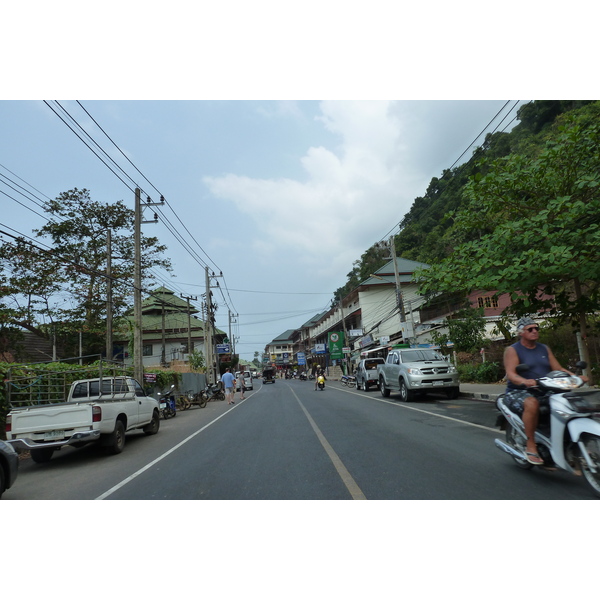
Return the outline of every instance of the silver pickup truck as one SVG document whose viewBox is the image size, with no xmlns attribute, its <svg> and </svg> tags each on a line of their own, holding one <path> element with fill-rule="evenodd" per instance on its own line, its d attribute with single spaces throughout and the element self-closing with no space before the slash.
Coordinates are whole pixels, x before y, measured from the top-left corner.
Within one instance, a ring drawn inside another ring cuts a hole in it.
<svg viewBox="0 0 600 600">
<path fill-rule="evenodd" d="M 388 397 L 393 392 L 399 392 L 402 400 L 407 401 L 413 400 L 416 395 L 431 392 L 444 392 L 448 398 L 457 398 L 460 393 L 458 370 L 436 350 L 423 348 L 408 348 L 406 349 L 397 349 L 390 351 L 384 364 L 378 366 L 379 389 L 383 397 Z"/>
<path fill-rule="evenodd" d="M 149 435 L 158 433 L 160 424 L 159 401 L 147 395 L 141 385 L 133 377 L 116 377 L 87 379 L 73 382 L 67 398 L 61 402 L 19 407 L 13 407 L 7 416 L 6 427 L 7 442 L 17 449 L 30 450 L 33 461 L 46 462 L 50 460 L 54 452 L 67 445 L 78 447 L 97 441 L 106 446 L 112 454 L 120 453 L 125 446 L 125 433 L 139 428 Z"/>
</svg>

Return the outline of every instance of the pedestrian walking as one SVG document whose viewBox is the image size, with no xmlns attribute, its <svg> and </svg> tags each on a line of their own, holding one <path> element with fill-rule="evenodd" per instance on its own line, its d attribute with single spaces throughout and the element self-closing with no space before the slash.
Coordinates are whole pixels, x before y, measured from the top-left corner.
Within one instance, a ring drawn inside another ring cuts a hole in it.
<svg viewBox="0 0 600 600">
<path fill-rule="evenodd" d="M 225 396 L 228 404 L 234 404 L 235 380 L 234 375 L 230 371 L 230 367 L 226 367 L 226 372 L 222 375 L 221 380 L 224 386 Z"/>
<path fill-rule="evenodd" d="M 241 367 L 241 369 L 238 373 L 237 380 L 237 384 L 240 390 L 240 400 L 241 400 L 245 399 L 244 392 L 245 391 L 244 386 L 244 374 L 243 367 Z"/>
</svg>

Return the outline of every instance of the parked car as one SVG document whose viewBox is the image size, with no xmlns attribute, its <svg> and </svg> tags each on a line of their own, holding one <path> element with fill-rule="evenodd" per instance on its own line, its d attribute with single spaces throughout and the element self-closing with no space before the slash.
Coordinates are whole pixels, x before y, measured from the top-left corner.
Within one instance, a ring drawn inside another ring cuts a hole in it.
<svg viewBox="0 0 600 600">
<path fill-rule="evenodd" d="M 356 380 L 356 385 L 357 389 L 364 389 L 364 391 L 368 391 L 370 385 L 378 385 L 378 375 L 377 366 L 385 362 L 383 358 L 375 357 L 373 358 L 362 359 L 359 363 L 355 374 Z"/>
<path fill-rule="evenodd" d="M 452 399 L 459 397 L 459 376 L 456 368 L 444 358 L 444 356 L 435 350 L 422 348 L 392 350 L 388 355 L 384 365 L 378 365 L 379 381 L 379 388 L 382 396 L 387 397 L 392 392 L 399 392 L 402 401 L 412 401 L 416 395 L 422 395 L 428 392 L 443 392 Z"/>
<path fill-rule="evenodd" d="M 2 496 L 3 492 L 11 487 L 14 483 L 17 477 L 19 464 L 18 454 L 12 446 L 4 441 L 0 439 L 0 497 Z"/>
</svg>

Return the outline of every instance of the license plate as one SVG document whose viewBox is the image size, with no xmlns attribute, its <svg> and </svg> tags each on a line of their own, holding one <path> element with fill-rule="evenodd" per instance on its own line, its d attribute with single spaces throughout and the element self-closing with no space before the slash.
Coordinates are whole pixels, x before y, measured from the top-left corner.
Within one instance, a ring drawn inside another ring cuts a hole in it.
<svg viewBox="0 0 600 600">
<path fill-rule="evenodd" d="M 166 402 L 161 402 L 160 405 L 160 409 L 165 409 L 167 405 Z"/>
<path fill-rule="evenodd" d="M 433 384 L 431 385 L 436 386 L 441 386 L 445 383 L 442 381 L 435 381 L 431 383 Z"/>
<path fill-rule="evenodd" d="M 44 440 L 52 440 L 61 439 L 65 437 L 65 431 L 63 430 L 52 430 L 54 431 L 45 432 L 44 435 Z"/>
</svg>

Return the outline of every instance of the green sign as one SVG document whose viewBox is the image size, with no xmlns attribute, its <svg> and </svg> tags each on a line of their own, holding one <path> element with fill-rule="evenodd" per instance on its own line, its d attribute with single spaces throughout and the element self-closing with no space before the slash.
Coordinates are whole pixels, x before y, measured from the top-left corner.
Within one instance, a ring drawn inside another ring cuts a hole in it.
<svg viewBox="0 0 600 600">
<path fill-rule="evenodd" d="M 345 344 L 344 333 L 342 332 L 330 332 L 328 335 L 328 344 L 329 348 L 330 358 L 334 360 L 342 359 L 344 357 L 343 348 Z"/>
</svg>

